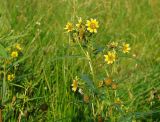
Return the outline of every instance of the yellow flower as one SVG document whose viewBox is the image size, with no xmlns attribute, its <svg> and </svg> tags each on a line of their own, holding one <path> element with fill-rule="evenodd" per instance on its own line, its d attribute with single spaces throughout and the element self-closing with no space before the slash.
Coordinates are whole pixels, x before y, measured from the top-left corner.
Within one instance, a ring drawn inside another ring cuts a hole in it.
<svg viewBox="0 0 160 122">
<path fill-rule="evenodd" d="M 92 19 L 89 21 L 88 19 L 86 25 L 87 26 L 87 30 L 92 33 L 97 33 L 97 28 L 99 28 L 99 25 L 96 19 Z"/>
<path fill-rule="evenodd" d="M 17 50 L 21 51 L 22 49 L 20 44 L 16 44 L 15 46 Z"/>
<path fill-rule="evenodd" d="M 17 51 L 13 51 L 11 54 L 11 57 L 14 58 L 18 57 L 18 52 Z"/>
<path fill-rule="evenodd" d="M 8 81 L 11 81 L 15 79 L 15 75 L 13 74 L 11 74 L 7 76 Z"/>
<path fill-rule="evenodd" d="M 106 54 L 105 56 L 104 54 L 105 60 L 108 64 L 111 64 L 115 61 L 116 57 L 116 56 L 115 52 L 108 52 L 107 56 Z"/>
<path fill-rule="evenodd" d="M 82 21 L 81 16 L 78 21 L 78 24 L 76 24 L 76 27 L 80 28 L 82 24 Z"/>
<path fill-rule="evenodd" d="M 73 82 L 71 86 L 72 86 L 72 89 L 75 93 L 78 87 L 78 81 L 77 80 L 73 80 Z"/>
<path fill-rule="evenodd" d="M 129 53 L 129 52 L 131 49 L 129 45 L 130 44 L 125 44 L 124 42 L 122 49 L 123 53 Z"/>
<path fill-rule="evenodd" d="M 115 48 L 119 45 L 118 44 L 117 42 L 113 42 L 108 46 L 111 48 Z"/>
<path fill-rule="evenodd" d="M 66 32 L 70 32 L 73 31 L 73 24 L 70 22 L 68 22 L 64 29 L 68 31 Z"/>
</svg>

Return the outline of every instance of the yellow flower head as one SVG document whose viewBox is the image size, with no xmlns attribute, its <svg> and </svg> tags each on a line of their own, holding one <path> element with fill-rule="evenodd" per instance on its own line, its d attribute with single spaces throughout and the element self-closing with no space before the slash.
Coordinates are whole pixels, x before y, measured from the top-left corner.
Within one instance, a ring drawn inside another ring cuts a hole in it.
<svg viewBox="0 0 160 122">
<path fill-rule="evenodd" d="M 129 45 L 130 44 L 123 44 L 123 45 L 122 49 L 123 53 L 129 53 L 129 52 L 131 49 Z"/>
<path fill-rule="evenodd" d="M 70 32 L 73 31 L 73 24 L 70 22 L 68 22 L 64 29 L 68 31 L 66 32 Z"/>
<path fill-rule="evenodd" d="M 87 30 L 92 33 L 97 33 L 97 28 L 99 28 L 99 25 L 96 19 L 92 19 L 89 21 L 88 19 L 86 25 L 87 26 Z"/>
<path fill-rule="evenodd" d="M 106 54 L 105 56 L 104 54 L 105 60 L 108 64 L 111 64 L 115 61 L 116 57 L 116 56 L 115 52 L 108 52 L 107 56 Z"/>
<path fill-rule="evenodd" d="M 76 24 L 76 27 L 80 28 L 82 24 L 82 18 L 80 17 L 78 21 L 78 24 Z"/>
<path fill-rule="evenodd" d="M 11 54 L 11 57 L 14 58 L 18 57 L 18 52 L 17 51 L 13 51 Z"/>
<path fill-rule="evenodd" d="M 17 50 L 21 51 L 22 49 L 20 44 L 16 44 L 15 46 Z"/>
<path fill-rule="evenodd" d="M 78 85 L 78 81 L 77 80 L 73 80 L 73 82 L 71 86 L 72 86 L 72 89 L 75 93 L 77 91 Z"/>
<path fill-rule="evenodd" d="M 11 81 L 15 79 L 15 75 L 13 74 L 11 74 L 7 76 L 8 81 Z"/>
<path fill-rule="evenodd" d="M 111 48 L 115 48 L 119 45 L 118 44 L 117 42 L 113 42 L 108 46 Z"/>
</svg>

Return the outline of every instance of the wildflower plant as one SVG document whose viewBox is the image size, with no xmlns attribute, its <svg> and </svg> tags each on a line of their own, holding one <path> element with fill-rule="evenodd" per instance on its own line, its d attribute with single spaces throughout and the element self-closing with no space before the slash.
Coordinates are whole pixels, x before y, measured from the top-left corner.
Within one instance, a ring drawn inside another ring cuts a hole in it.
<svg viewBox="0 0 160 122">
<path fill-rule="evenodd" d="M 20 44 L 16 44 L 11 47 L 4 49 L 6 48 L 2 45 L 0 45 L 1 54 L 0 55 L 1 60 L 0 60 L 2 72 L 1 79 L 4 79 L 1 81 L 3 81 L 1 89 L 2 89 L 2 102 L 3 104 L 6 100 L 7 102 L 7 98 L 10 97 L 8 93 L 11 89 L 9 88 L 11 88 L 10 84 L 14 83 L 16 79 L 17 70 L 19 69 L 18 67 L 18 63 L 16 63 L 20 58 L 23 54 L 22 53 L 22 48 Z"/>
<path fill-rule="evenodd" d="M 126 55 L 131 52 L 130 51 L 131 49 L 129 44 L 124 41 L 110 41 L 103 47 L 102 47 L 100 51 L 97 51 L 98 49 L 96 43 L 97 42 L 94 42 L 96 34 L 100 34 L 98 32 L 99 27 L 100 27 L 99 23 L 96 19 L 90 18 L 92 19 L 85 20 L 81 18 L 79 18 L 76 24 L 72 23 L 67 23 L 65 29 L 69 35 L 70 37 L 69 44 L 73 41 L 72 45 L 78 45 L 88 62 L 88 66 L 90 70 L 90 71 L 85 74 L 81 74 L 79 79 L 77 79 L 77 78 L 73 80 L 71 85 L 72 87 L 72 91 L 75 93 L 79 89 L 83 90 L 82 94 L 78 94 L 83 97 L 79 98 L 85 103 L 83 104 L 88 104 L 88 108 L 92 113 L 93 119 L 94 120 L 100 119 L 104 120 L 108 120 L 112 118 L 114 118 L 114 114 L 121 114 L 120 110 L 121 111 L 123 111 L 125 107 L 121 107 L 124 106 L 123 101 L 120 100 L 119 96 L 117 96 L 117 93 L 119 85 L 117 80 L 114 80 L 114 74 L 116 67 L 118 67 L 119 63 L 118 63 L 121 58 L 121 55 Z M 103 75 L 104 76 L 99 77 L 99 72 L 94 70 L 97 68 L 94 68 L 99 62 L 102 67 L 101 71 L 105 71 L 107 73 Z M 96 61 L 100 59 L 102 59 L 100 61 Z M 81 82 L 81 85 L 78 84 Z M 92 106 L 91 109 L 89 106 Z M 97 52 L 95 53 L 96 50 Z"/>
<path fill-rule="evenodd" d="M 23 48 L 21 44 L 17 43 L 13 45 L 6 48 L 2 45 L 0 45 L 0 64 L 1 64 L 0 68 L 1 70 L 0 81 L 2 81 L 2 86 L 0 83 L 1 92 L 0 96 L 2 96 L 2 100 L 0 104 L 0 106 L 3 106 L 3 116 L 8 116 L 8 114 L 9 112 L 11 117 L 15 116 L 20 119 L 22 116 L 26 118 L 26 112 L 29 113 L 29 111 L 33 109 L 29 108 L 30 104 L 28 101 L 29 97 L 32 97 L 33 91 L 32 92 L 33 86 L 34 84 L 31 83 L 31 79 L 28 78 L 29 82 L 26 81 L 27 78 L 24 78 L 24 74 L 28 73 L 23 69 L 23 68 L 25 64 L 23 54 Z M 27 108 L 25 107 L 28 106 Z"/>
</svg>

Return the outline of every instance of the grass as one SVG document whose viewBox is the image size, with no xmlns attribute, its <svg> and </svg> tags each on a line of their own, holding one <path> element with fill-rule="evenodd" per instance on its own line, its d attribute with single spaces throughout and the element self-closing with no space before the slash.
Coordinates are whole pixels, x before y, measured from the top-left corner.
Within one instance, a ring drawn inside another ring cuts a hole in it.
<svg viewBox="0 0 160 122">
<path fill-rule="evenodd" d="M 0 43 L 3 47 L 0 47 L 0 56 L 4 55 L 4 50 L 12 46 L 17 43 L 21 43 L 23 50 L 23 54 L 11 66 L 6 68 L 12 69 L 18 65 L 20 66 L 16 72 L 15 81 L 9 82 L 4 80 L 7 72 L 4 71 L 3 56 L 0 60 L 1 73 L 0 71 L 0 89 L 1 104 L 5 107 L 2 111 L 3 121 L 12 122 L 17 121 L 32 121 L 61 122 L 79 121 L 88 122 L 97 121 L 101 122 L 101 117 L 105 121 L 117 122 L 148 121 L 146 122 L 156 121 L 160 121 L 159 115 L 160 89 L 160 41 L 160 22 L 159 17 L 160 5 L 160 1 L 156 0 L 71 0 L 0 0 Z M 85 19 L 96 18 L 99 22 L 100 27 L 96 36 L 92 39 L 97 47 L 104 47 L 108 42 L 122 40 L 126 40 L 131 46 L 131 51 L 128 56 L 121 55 L 121 59 L 112 71 L 105 69 L 111 68 L 107 65 L 106 68 L 99 65 L 103 62 L 103 55 L 99 55 L 95 58 L 91 60 L 92 66 L 82 50 L 78 44 L 72 43 L 67 33 L 65 33 L 64 27 L 68 21 L 76 23 L 79 16 Z M 92 89 L 92 85 L 96 86 L 99 80 L 107 76 L 109 72 L 113 72 L 112 77 L 118 84 L 118 89 L 113 92 L 107 89 L 108 93 L 105 100 L 98 99 L 100 96 L 86 92 L 90 97 L 89 103 L 84 103 L 83 98 L 78 93 L 74 93 L 71 89 L 72 80 L 77 76 L 89 85 L 88 89 Z M 126 108 L 122 110 L 118 107 L 112 110 L 110 107 L 116 97 L 120 98 Z M 94 78 L 93 84 L 92 82 L 90 76 Z M 94 69 L 92 74 L 91 67 Z M 39 26 L 37 22 L 41 23 Z M 134 59 L 132 55 L 135 55 Z M 5 86 L 5 92 L 3 91 Z"/>
</svg>

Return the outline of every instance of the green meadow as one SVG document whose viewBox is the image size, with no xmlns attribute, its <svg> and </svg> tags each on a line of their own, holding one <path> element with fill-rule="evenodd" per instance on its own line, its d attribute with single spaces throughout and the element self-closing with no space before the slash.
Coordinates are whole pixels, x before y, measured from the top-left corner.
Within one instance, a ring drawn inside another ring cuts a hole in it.
<svg viewBox="0 0 160 122">
<path fill-rule="evenodd" d="M 160 120 L 160 0 L 0 0 L 0 122 L 159 122 Z M 92 18 L 97 22 L 98 26 L 92 25 L 95 30 L 88 29 Z M 76 25 L 79 21 L 82 17 L 82 25 L 78 30 Z M 68 33 L 67 22 L 72 23 L 72 29 Z M 123 43 L 130 45 L 124 52 Z M 112 55 L 111 59 L 108 58 L 110 51 Z M 86 22 L 90 23 L 87 26 Z"/>
</svg>

